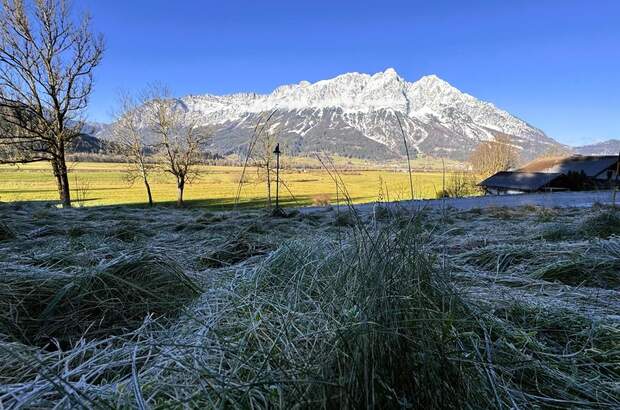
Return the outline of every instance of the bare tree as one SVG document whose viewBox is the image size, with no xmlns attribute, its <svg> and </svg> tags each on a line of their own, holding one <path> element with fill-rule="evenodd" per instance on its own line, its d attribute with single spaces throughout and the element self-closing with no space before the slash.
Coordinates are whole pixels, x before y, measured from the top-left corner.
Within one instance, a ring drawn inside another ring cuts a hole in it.
<svg viewBox="0 0 620 410">
<path fill-rule="evenodd" d="M 443 189 L 437 192 L 437 198 L 460 198 L 477 194 L 480 191 L 476 184 L 476 178 L 474 174 L 469 171 L 456 170 L 449 173 L 447 180 L 444 174 Z"/>
<path fill-rule="evenodd" d="M 177 199 L 177 206 L 184 206 L 183 197 L 185 186 L 190 183 L 198 176 L 200 169 L 198 165 L 203 164 L 204 155 L 203 150 L 209 137 L 199 129 L 195 120 L 180 107 L 167 88 L 160 86 L 154 86 L 149 93 L 150 97 L 147 104 L 150 128 L 155 138 L 155 147 L 157 151 L 157 157 L 164 169 L 176 178 L 178 194 Z"/>
<path fill-rule="evenodd" d="M 272 200 L 271 191 L 272 193 L 273 171 L 275 158 L 274 150 L 276 146 L 276 135 L 272 130 L 267 130 L 259 138 L 254 148 L 254 152 L 252 154 L 259 178 L 262 176 L 266 184 L 267 200 L 268 200 L 267 204 L 270 209 L 272 205 Z"/>
<path fill-rule="evenodd" d="M 114 147 L 117 152 L 124 157 L 128 165 L 126 176 L 127 180 L 132 183 L 139 179 L 143 182 L 146 190 L 149 206 L 153 206 L 153 201 L 151 189 L 149 181 L 149 177 L 154 168 L 154 165 L 149 157 L 153 150 L 152 145 L 148 143 L 148 134 L 145 129 L 144 100 L 133 96 L 127 93 L 121 93 L 119 100 L 120 104 L 119 112 L 116 117 L 116 121 L 112 127 L 112 132 L 114 139 Z"/>
<path fill-rule="evenodd" d="M 78 23 L 72 17 L 68 1 L 62 0 L 3 0 L 0 15 L 0 112 L 6 125 L 0 129 L 0 146 L 3 153 L 1 160 L 6 163 L 24 163 L 48 160 L 52 166 L 61 202 L 65 206 L 71 206 L 71 200 L 68 173 L 65 156 L 67 148 L 80 133 L 82 128 L 81 114 L 87 105 L 93 83 L 93 69 L 100 63 L 104 49 L 102 36 L 94 37 L 90 30 L 90 17 L 85 14 Z"/>
<path fill-rule="evenodd" d="M 478 175 L 487 176 L 494 174 L 501 171 L 505 171 L 516 166 L 519 159 L 519 150 L 512 143 L 510 137 L 504 135 L 496 136 L 495 141 L 486 141 L 479 144 L 471 155 L 469 160 L 472 166 L 473 171 Z"/>
<path fill-rule="evenodd" d="M 536 159 L 551 158 L 563 157 L 567 157 L 573 154 L 569 147 L 558 145 L 552 145 L 536 157 Z"/>
</svg>

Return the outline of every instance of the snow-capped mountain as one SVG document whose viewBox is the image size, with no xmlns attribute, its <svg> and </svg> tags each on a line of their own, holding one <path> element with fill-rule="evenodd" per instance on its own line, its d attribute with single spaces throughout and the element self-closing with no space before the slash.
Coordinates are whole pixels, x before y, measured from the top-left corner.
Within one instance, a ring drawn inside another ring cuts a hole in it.
<svg viewBox="0 0 620 410">
<path fill-rule="evenodd" d="M 269 112 L 276 110 L 267 128 L 275 133 L 290 154 L 305 154 L 318 151 L 325 151 L 342 155 L 376 159 L 395 158 L 404 155 L 404 146 L 399 124 L 400 120 L 412 151 L 437 157 L 442 156 L 455 159 L 465 159 L 478 143 L 502 134 L 511 136 L 515 145 L 522 150 L 525 159 L 559 144 L 544 133 L 505 111 L 462 92 L 434 75 L 426 76 L 415 82 L 407 82 L 391 68 L 376 74 L 347 73 L 331 79 L 310 83 L 306 81 L 279 87 L 269 94 L 244 93 L 221 96 L 210 95 L 190 96 L 179 99 L 178 104 L 202 125 L 213 132 L 213 148 L 224 154 L 243 150 L 260 118 Z"/>
<path fill-rule="evenodd" d="M 588 145 L 580 146 L 573 148 L 578 153 L 584 155 L 618 155 L 620 152 L 620 140 L 616 139 L 610 139 L 608 140 Z"/>
</svg>

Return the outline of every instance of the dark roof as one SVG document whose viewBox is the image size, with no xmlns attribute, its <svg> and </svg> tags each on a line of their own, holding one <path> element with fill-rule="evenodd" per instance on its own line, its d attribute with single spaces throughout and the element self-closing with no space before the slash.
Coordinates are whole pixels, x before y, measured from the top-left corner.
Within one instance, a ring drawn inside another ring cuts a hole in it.
<svg viewBox="0 0 620 410">
<path fill-rule="evenodd" d="M 581 173 L 583 171 L 587 177 L 594 177 L 602 173 L 618 161 L 618 156 L 584 156 L 574 155 L 576 156 L 564 157 L 545 158 L 533 161 L 516 170 L 516 172 L 536 173 L 567 174 L 571 172 Z"/>
<path fill-rule="evenodd" d="M 481 182 L 479 185 L 489 188 L 498 188 L 510 190 L 529 191 L 535 191 L 542 188 L 561 175 L 561 173 L 533 172 L 506 171 L 497 173 Z"/>
</svg>

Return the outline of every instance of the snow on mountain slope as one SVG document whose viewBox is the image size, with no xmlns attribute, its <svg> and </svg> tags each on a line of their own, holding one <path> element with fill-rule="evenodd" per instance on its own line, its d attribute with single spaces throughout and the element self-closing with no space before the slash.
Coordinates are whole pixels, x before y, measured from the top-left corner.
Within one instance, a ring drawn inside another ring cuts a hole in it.
<svg viewBox="0 0 620 410">
<path fill-rule="evenodd" d="M 620 140 L 616 139 L 610 139 L 603 141 L 588 145 L 579 146 L 574 148 L 575 152 L 579 154 L 586 155 L 617 155 L 620 151 Z"/>
<path fill-rule="evenodd" d="M 410 144 L 419 153 L 464 160 L 480 141 L 490 140 L 500 133 L 509 135 L 527 158 L 558 144 L 539 130 L 510 114 L 460 91 L 434 75 L 425 76 L 415 82 L 407 82 L 391 68 L 375 74 L 347 73 L 331 79 L 310 83 L 306 81 L 279 87 L 269 94 L 242 93 L 222 96 L 208 95 L 183 97 L 179 102 L 202 125 L 214 131 L 213 148 L 224 153 L 239 151 L 247 142 L 261 114 L 278 109 L 272 120 L 271 130 L 279 134 L 284 143 L 290 146 L 293 154 L 301 154 L 325 147 L 336 153 L 379 159 L 402 156 L 404 149 L 398 119 L 400 119 Z"/>
</svg>

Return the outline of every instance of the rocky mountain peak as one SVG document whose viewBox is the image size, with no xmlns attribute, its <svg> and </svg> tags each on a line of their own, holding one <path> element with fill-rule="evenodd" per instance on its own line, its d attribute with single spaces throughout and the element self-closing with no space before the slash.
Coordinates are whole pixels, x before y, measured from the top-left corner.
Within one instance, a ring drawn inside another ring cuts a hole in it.
<svg viewBox="0 0 620 410">
<path fill-rule="evenodd" d="M 216 130 L 214 147 L 224 153 L 236 151 L 245 144 L 262 113 L 277 110 L 271 128 L 285 139 L 293 141 L 297 154 L 326 149 L 346 155 L 382 158 L 401 155 L 402 137 L 395 113 L 399 115 L 412 146 L 418 153 L 460 159 L 466 158 L 474 147 L 482 141 L 489 140 L 500 134 L 512 136 L 516 145 L 523 150 L 525 158 L 559 144 L 537 129 L 511 114 L 461 91 L 436 75 L 427 75 L 414 82 L 407 82 L 392 67 L 374 74 L 352 72 L 312 83 L 307 81 L 280 86 L 270 94 L 240 93 L 222 96 L 212 95 L 194 96 L 182 98 L 183 106 L 203 125 Z"/>
</svg>

